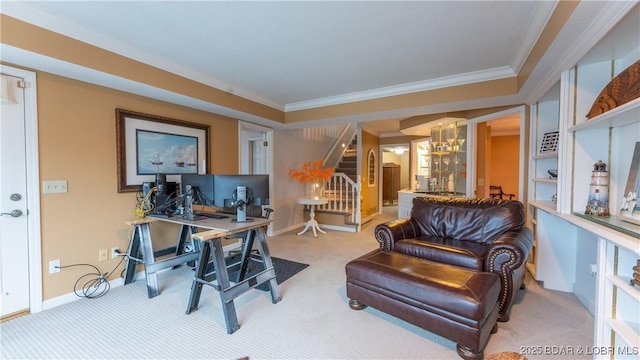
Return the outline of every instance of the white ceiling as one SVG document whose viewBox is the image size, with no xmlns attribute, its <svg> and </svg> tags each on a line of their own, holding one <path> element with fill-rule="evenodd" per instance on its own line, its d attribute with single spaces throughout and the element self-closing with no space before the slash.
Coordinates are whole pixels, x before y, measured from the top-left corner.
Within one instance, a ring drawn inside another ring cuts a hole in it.
<svg viewBox="0 0 640 360">
<path fill-rule="evenodd" d="M 303 109 L 513 76 L 518 73 L 556 5 L 555 1 L 144 1 L 36 1 L 22 2 L 2 1 L 1 12 L 23 20 L 284 111 Z M 525 89 L 530 93 L 553 85 L 546 78 L 575 37 L 560 38 L 557 45 L 545 54 L 547 61 L 540 61 L 542 68 L 534 71 Z M 401 111 L 376 118 L 384 121 L 367 123 L 374 128 L 379 125 L 380 133 L 397 131 L 398 119 L 415 114 Z M 477 108 L 525 102 L 526 93 L 518 97 L 468 104 Z M 567 24 L 567 31 L 583 27 L 589 18 L 583 15 L 584 19 Z"/>
</svg>

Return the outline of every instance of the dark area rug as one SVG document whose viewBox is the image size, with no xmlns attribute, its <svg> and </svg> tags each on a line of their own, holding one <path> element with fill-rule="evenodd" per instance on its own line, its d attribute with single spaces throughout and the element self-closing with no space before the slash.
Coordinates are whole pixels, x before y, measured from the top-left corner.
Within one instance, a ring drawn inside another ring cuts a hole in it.
<svg viewBox="0 0 640 360">
<path fill-rule="evenodd" d="M 280 284 L 292 277 L 310 265 L 275 257 L 272 257 L 277 283 Z M 241 256 L 238 254 L 225 259 L 226 263 L 229 268 L 229 277 L 232 282 L 236 281 L 238 276 L 238 272 L 240 265 Z M 264 270 L 264 266 L 261 262 L 250 260 L 245 278 Z M 264 291 L 270 291 L 267 283 L 258 286 L 255 288 Z M 214 273 L 213 264 L 209 262 L 207 269 L 207 273 Z M 215 274 L 207 277 L 208 282 L 215 279 Z"/>
</svg>

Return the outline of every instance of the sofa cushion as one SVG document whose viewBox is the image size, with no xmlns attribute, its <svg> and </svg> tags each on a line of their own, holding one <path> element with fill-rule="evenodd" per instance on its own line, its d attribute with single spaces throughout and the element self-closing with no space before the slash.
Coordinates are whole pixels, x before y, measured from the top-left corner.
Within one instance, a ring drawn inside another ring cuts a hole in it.
<svg viewBox="0 0 640 360">
<path fill-rule="evenodd" d="M 469 199 L 465 198 L 457 199 L 438 197 L 416 197 L 413 201 L 411 216 L 418 224 L 423 235 L 470 241 L 481 243 L 491 243 L 507 231 L 524 227 L 524 206 L 518 201 L 494 199 Z"/>
<path fill-rule="evenodd" d="M 484 244 L 470 241 L 458 240 L 434 236 L 426 236 L 418 238 L 401 240 L 395 243 L 395 251 L 401 253 L 433 261 L 462 267 L 479 271 L 483 271 L 484 261 L 488 250 L 488 246 Z"/>
</svg>

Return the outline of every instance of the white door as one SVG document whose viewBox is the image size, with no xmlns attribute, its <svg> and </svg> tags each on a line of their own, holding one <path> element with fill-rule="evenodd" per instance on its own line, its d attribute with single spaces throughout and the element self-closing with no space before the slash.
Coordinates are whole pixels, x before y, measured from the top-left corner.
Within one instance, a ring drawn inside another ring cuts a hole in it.
<svg viewBox="0 0 640 360">
<path fill-rule="evenodd" d="M 17 84 L 24 79 L 2 74 L 2 96 L 0 126 L 0 210 L 1 214 L 0 219 L 0 291 L 0 308 L 2 317 L 29 309 L 30 300 L 29 281 L 29 252 L 27 210 L 27 182 L 25 138 L 25 112 L 24 91 Z"/>
<path fill-rule="evenodd" d="M 261 139 L 250 139 L 249 144 L 251 148 L 252 155 L 249 160 L 251 164 L 251 174 L 267 174 L 267 159 L 266 157 L 267 153 L 264 139 L 260 138 Z"/>
</svg>

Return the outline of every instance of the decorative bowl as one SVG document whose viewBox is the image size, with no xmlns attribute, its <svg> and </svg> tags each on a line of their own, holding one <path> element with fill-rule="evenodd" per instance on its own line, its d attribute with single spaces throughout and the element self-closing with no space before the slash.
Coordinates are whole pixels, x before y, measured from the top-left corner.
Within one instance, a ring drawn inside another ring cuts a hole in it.
<svg viewBox="0 0 640 360">
<path fill-rule="evenodd" d="M 551 169 L 547 171 L 552 179 L 557 177 L 558 176 L 557 169 Z"/>
</svg>

